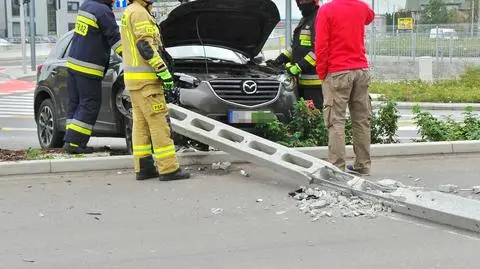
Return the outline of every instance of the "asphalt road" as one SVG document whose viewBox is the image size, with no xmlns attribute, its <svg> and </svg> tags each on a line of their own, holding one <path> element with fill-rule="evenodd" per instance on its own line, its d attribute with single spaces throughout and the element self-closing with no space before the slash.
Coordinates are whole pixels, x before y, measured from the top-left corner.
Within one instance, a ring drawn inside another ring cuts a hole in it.
<svg viewBox="0 0 480 269">
<path fill-rule="evenodd" d="M 196 172 L 192 180 L 164 183 L 155 180 L 135 182 L 130 171 L 114 171 L 7 177 L 0 178 L 0 268 L 69 268 L 73 269 L 96 268 L 181 268 L 340 268 L 370 269 L 431 268 L 477 268 L 480 236 L 395 214 L 381 215 L 374 219 L 333 217 L 311 222 L 309 217 L 300 213 L 287 193 L 296 189 L 300 183 L 260 167 L 245 165 L 241 167 L 252 174 L 248 179 L 240 175 L 236 166 L 230 174 L 220 175 L 209 172 Z M 480 155 L 399 159 L 395 158 L 374 160 L 373 178 L 405 178 L 404 183 L 408 184 L 409 175 L 423 178 L 416 184 L 435 185 L 444 181 L 468 186 L 478 181 L 478 164 Z M 218 214 L 213 214 L 212 209 L 222 208 Z M 262 197 L 263 203 L 255 202 Z"/>
</svg>

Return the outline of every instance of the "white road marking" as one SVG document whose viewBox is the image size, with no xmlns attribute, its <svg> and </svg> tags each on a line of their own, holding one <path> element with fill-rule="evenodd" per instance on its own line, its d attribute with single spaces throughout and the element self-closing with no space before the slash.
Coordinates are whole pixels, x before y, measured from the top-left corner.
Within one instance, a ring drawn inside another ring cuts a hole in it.
<svg viewBox="0 0 480 269">
<path fill-rule="evenodd" d="M 35 128 L 24 128 L 8 127 L 0 127 L 0 132 L 3 131 L 22 131 L 35 132 L 38 130 Z"/>
<path fill-rule="evenodd" d="M 19 117 L 24 118 L 33 118 L 34 112 L 33 108 L 34 110 L 33 93 L 26 93 L 22 94 L 13 94 L 5 96 L 0 96 L 0 118 L 17 118 Z"/>
</svg>

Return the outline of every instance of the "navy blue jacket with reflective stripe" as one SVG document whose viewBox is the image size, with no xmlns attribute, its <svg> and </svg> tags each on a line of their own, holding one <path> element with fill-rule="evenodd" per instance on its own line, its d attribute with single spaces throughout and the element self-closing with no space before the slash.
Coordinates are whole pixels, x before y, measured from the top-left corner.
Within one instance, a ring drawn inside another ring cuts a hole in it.
<svg viewBox="0 0 480 269">
<path fill-rule="evenodd" d="M 112 48 L 116 53 L 121 53 L 119 28 L 116 22 L 114 14 L 111 7 L 102 0 L 85 0 L 81 6 L 78 13 L 73 37 L 67 61 L 67 65 L 71 71 L 86 76 L 99 79 L 102 79 L 108 67 L 110 59 L 110 52 Z"/>
</svg>

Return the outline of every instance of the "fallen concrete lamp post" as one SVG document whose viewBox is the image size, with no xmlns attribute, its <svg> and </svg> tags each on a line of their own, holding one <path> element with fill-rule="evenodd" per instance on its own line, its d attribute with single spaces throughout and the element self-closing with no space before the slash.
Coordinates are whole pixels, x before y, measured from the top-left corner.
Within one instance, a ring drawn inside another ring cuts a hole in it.
<svg viewBox="0 0 480 269">
<path fill-rule="evenodd" d="M 360 197 L 363 199 L 381 203 L 389 207 L 396 212 L 471 231 L 480 232 L 480 201 L 434 191 L 427 192 L 400 187 L 390 188 L 344 172 L 327 162 L 291 148 L 286 147 L 225 124 L 172 104 L 168 104 L 172 127 L 175 132 L 246 160 L 254 164 L 263 165 L 278 173 L 297 179 L 303 179 L 312 184 L 318 184 Z"/>
</svg>

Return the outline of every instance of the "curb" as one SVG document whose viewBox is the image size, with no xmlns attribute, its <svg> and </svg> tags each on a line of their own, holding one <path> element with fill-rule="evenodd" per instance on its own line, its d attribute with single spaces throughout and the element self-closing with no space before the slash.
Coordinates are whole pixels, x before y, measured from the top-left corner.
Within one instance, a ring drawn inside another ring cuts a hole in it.
<svg viewBox="0 0 480 269">
<path fill-rule="evenodd" d="M 471 106 L 474 112 L 475 111 L 480 111 L 480 103 L 440 103 L 420 102 L 396 102 L 397 106 L 397 109 L 412 109 L 417 105 L 419 105 L 421 109 L 428 110 L 443 110 L 460 111 L 464 111 L 466 107 Z M 375 106 L 380 105 L 384 102 L 380 101 L 372 101 L 372 105 Z"/>
<path fill-rule="evenodd" d="M 97 171 L 104 170 L 127 169 L 133 169 L 133 163 L 132 156 L 116 156 L 74 159 L 46 160 L 28 161 L 6 162 L 0 163 L 0 176 L 38 174 L 66 172 Z M 438 154 L 479 153 L 480 153 L 480 141 L 455 141 L 451 142 L 433 142 L 401 144 L 376 144 L 371 146 L 371 157 L 399 157 Z M 195 165 L 210 165 L 215 162 L 248 163 L 248 162 L 224 152 L 191 152 L 189 153 L 180 153 L 177 155 L 180 163 L 184 166 Z M 305 148 L 297 148 L 299 151 L 317 158 L 326 159 L 328 155 L 328 147 L 307 147 Z M 346 157 L 350 158 L 354 156 L 352 146 L 346 146 Z"/>
</svg>

